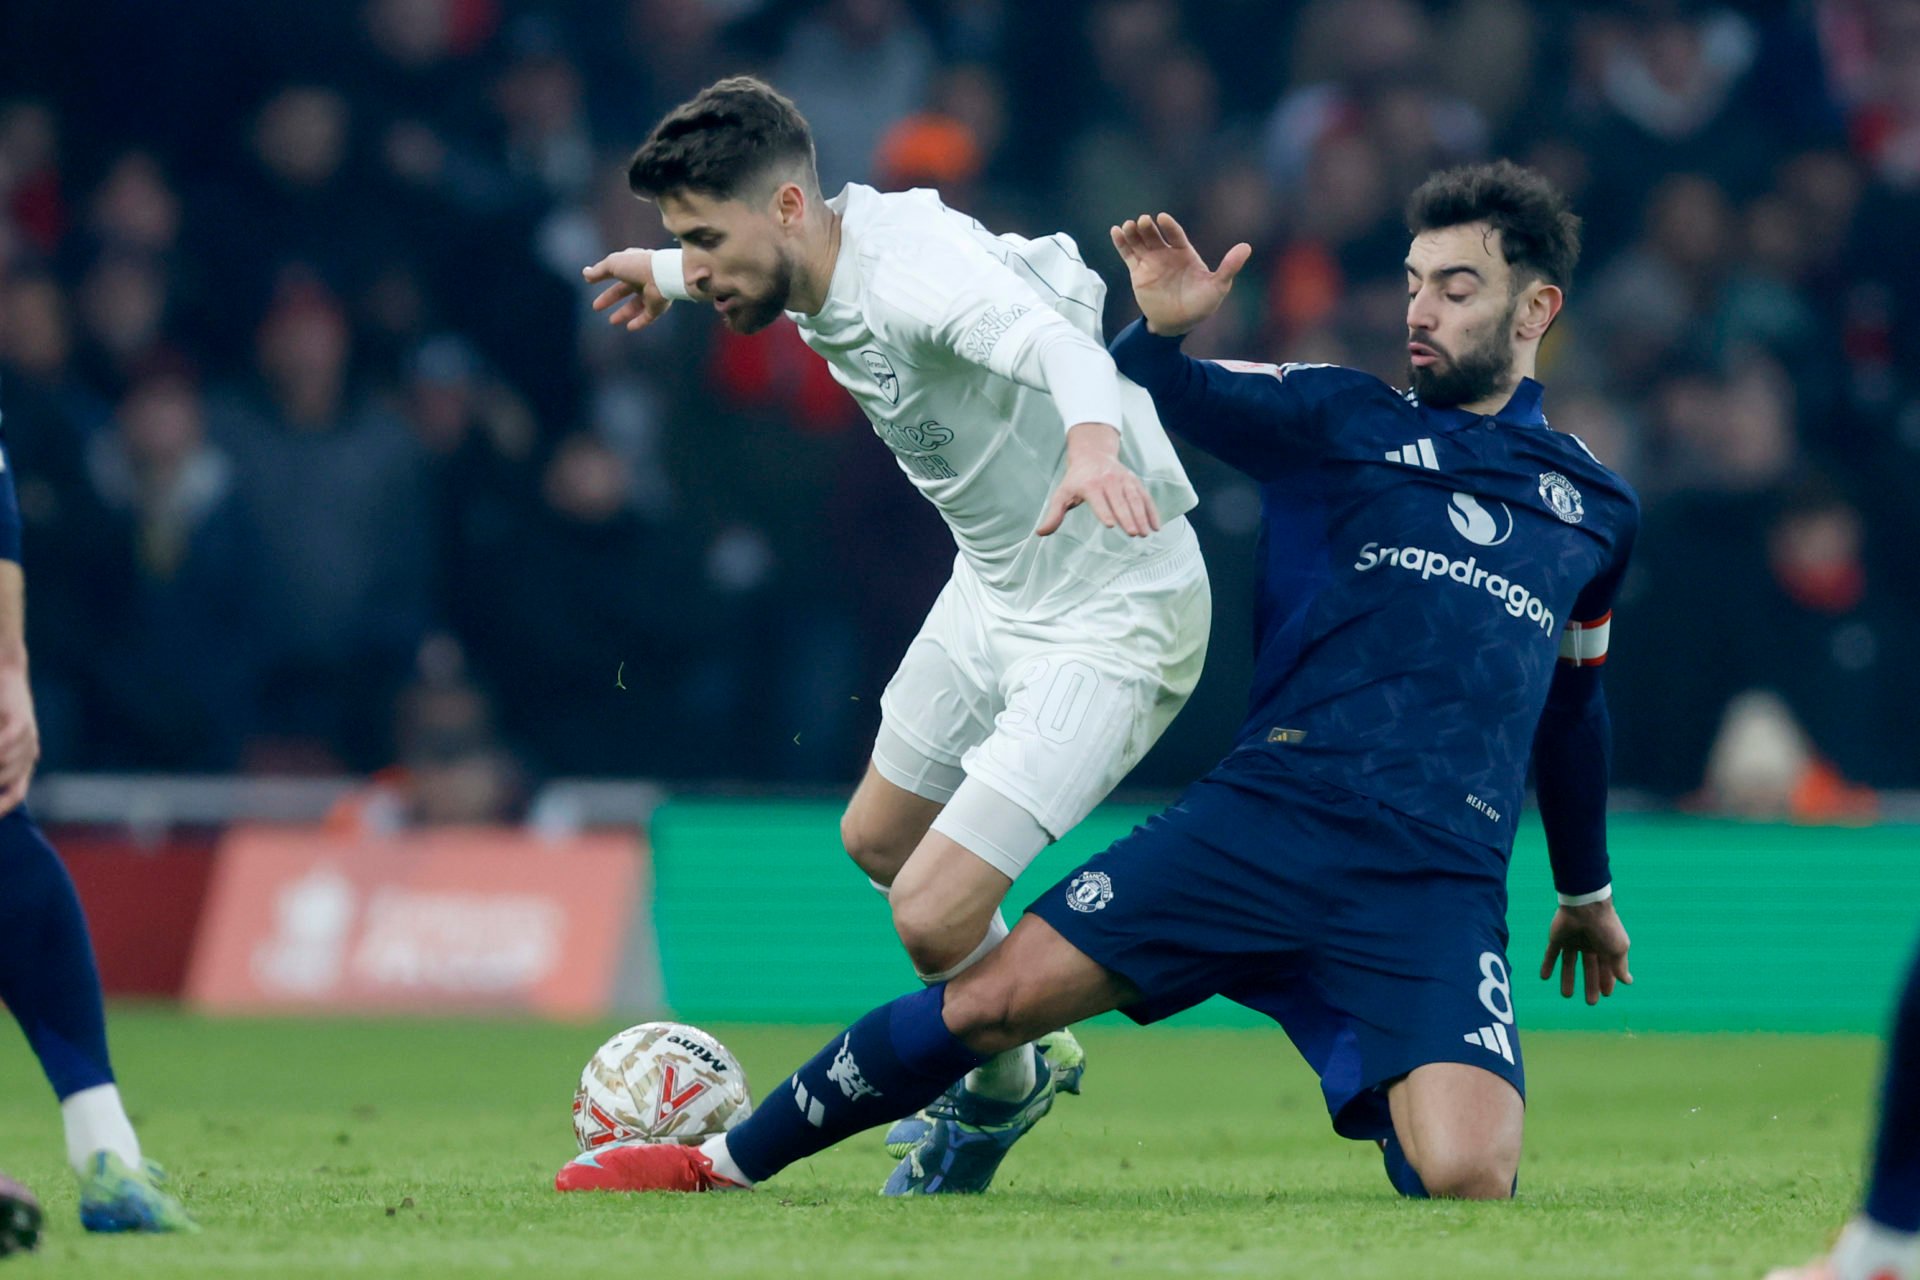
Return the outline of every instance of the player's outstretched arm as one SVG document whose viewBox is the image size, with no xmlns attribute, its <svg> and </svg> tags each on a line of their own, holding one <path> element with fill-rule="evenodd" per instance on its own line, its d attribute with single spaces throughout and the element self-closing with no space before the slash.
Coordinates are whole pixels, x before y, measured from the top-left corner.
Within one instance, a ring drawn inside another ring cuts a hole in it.
<svg viewBox="0 0 1920 1280">
<path fill-rule="evenodd" d="M 630 248 L 613 253 L 583 269 L 583 277 L 589 284 L 611 282 L 591 304 L 595 311 L 611 311 L 607 318 L 611 325 L 624 325 L 630 332 L 642 329 L 659 317 L 672 302 L 654 279 L 653 251 L 642 248 Z"/>
<path fill-rule="evenodd" d="M 1230 291 L 1235 277 L 1251 256 L 1252 247 L 1242 241 L 1226 252 L 1217 271 L 1209 269 L 1173 215 L 1163 212 L 1156 216 L 1143 215 L 1110 228 L 1110 236 L 1128 270 L 1133 292 L 1150 331 L 1163 337 L 1185 334 L 1216 312 Z"/>
<path fill-rule="evenodd" d="M 19 563 L 0 558 L 0 816 L 23 804 L 40 754 L 37 722 L 28 676 L 27 654 L 23 637 L 24 577 Z"/>
<path fill-rule="evenodd" d="M 1217 271 L 1208 268 L 1176 220 L 1164 213 L 1113 226 L 1110 236 L 1127 267 L 1142 317 L 1115 338 L 1110 348 L 1119 372 L 1150 393 L 1165 427 L 1254 478 L 1264 480 L 1291 461 L 1322 452 L 1328 445 L 1329 418 L 1318 409 L 1329 397 L 1369 376 L 1324 365 L 1284 365 L 1192 359 L 1180 350 L 1183 335 L 1217 311 L 1252 251 L 1244 242 L 1228 250 Z"/>
</svg>

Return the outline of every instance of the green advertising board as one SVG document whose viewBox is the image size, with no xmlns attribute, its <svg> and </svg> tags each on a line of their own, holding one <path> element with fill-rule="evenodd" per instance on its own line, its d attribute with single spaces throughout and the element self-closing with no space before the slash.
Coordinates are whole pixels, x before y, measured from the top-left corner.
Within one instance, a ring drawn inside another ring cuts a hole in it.
<svg viewBox="0 0 1920 1280">
<path fill-rule="evenodd" d="M 1510 873 L 1511 959 L 1523 1027 L 1682 1031 L 1880 1031 L 1920 926 L 1920 827 L 1819 828 L 1672 817 L 1629 816 L 1610 824 L 1617 903 L 1633 939 L 1634 984 L 1593 1010 L 1566 1000 L 1536 976 L 1555 902 L 1542 835 L 1532 822 L 1521 833 Z M 678 1016 L 694 1019 L 842 1022 L 912 987 L 915 976 L 893 936 L 886 905 L 847 859 L 838 841 L 839 806 L 827 803 L 675 799 L 654 818 L 655 910 L 668 1004 Z M 1148 815 L 1149 809 L 1111 804 L 1043 854 L 1010 896 L 1014 910 Z M 1264 1019 L 1220 1000 L 1181 1015 L 1189 1024 L 1260 1025 Z"/>
</svg>

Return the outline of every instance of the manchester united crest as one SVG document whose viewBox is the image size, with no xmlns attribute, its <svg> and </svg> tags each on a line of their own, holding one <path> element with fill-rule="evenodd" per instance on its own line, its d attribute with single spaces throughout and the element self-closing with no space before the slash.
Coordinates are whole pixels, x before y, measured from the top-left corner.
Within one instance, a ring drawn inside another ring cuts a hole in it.
<svg viewBox="0 0 1920 1280">
<path fill-rule="evenodd" d="M 1538 493 L 1558 518 L 1569 524 L 1578 524 L 1584 519 L 1584 504 L 1579 490 L 1563 475 L 1557 472 L 1545 472 L 1538 477 Z"/>
</svg>

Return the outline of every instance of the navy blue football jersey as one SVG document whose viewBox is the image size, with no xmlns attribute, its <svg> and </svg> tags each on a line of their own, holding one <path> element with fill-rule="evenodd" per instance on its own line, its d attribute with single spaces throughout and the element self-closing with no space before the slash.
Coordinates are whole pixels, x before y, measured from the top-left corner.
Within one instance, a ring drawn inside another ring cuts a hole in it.
<svg viewBox="0 0 1920 1280">
<path fill-rule="evenodd" d="M 1505 408 L 1492 415 L 1429 407 L 1370 375 L 1340 366 L 1198 361 L 1136 322 L 1112 344 L 1119 370 L 1150 392 L 1167 427 L 1260 482 L 1263 508 L 1251 706 L 1234 751 L 1267 753 L 1272 764 L 1309 773 L 1478 843 L 1510 851 L 1535 735 L 1558 662 L 1589 666 L 1605 660 L 1613 600 L 1638 526 L 1638 503 L 1631 489 L 1573 437 L 1547 427 L 1539 383 L 1524 379 Z"/>
<path fill-rule="evenodd" d="M 22 521 L 11 463 L 11 453 L 0 434 L 0 559 L 20 562 L 22 555 Z M 4 415 L 0 415 L 0 423 L 4 422 Z"/>
</svg>

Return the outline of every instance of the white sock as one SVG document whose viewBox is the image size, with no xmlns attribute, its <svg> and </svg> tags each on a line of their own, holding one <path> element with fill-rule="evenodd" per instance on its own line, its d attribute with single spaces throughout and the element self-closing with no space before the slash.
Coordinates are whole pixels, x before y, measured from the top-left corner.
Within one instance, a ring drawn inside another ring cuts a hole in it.
<svg viewBox="0 0 1920 1280">
<path fill-rule="evenodd" d="M 1005 1102 L 1019 1102 L 1034 1089 L 1038 1079 L 1034 1054 L 1030 1044 L 1005 1051 L 969 1072 L 965 1079 L 965 1087 L 969 1092 L 986 1099 Z"/>
<path fill-rule="evenodd" d="M 61 1104 L 69 1163 L 78 1173 L 85 1173 L 88 1160 L 93 1153 L 104 1150 L 116 1154 L 131 1168 L 137 1169 L 141 1162 L 141 1149 L 115 1084 L 108 1083 L 79 1091 L 63 1099 Z"/>
<path fill-rule="evenodd" d="M 701 1152 L 709 1160 L 716 1174 L 745 1187 L 754 1186 L 754 1181 L 745 1175 L 731 1156 L 726 1143 L 726 1135 L 720 1134 L 706 1140 L 700 1147 Z"/>
<path fill-rule="evenodd" d="M 1892 1276 L 1896 1280 L 1916 1280 L 1920 1275 L 1920 1237 L 1888 1228 L 1862 1214 L 1853 1219 L 1843 1231 L 1831 1255 L 1830 1264 L 1836 1280 L 1866 1280 Z"/>
</svg>

